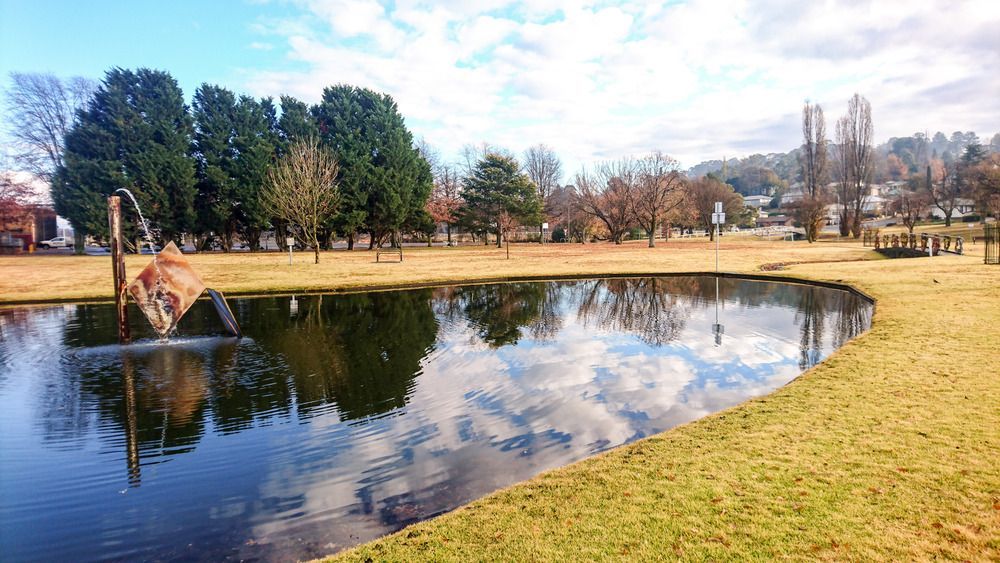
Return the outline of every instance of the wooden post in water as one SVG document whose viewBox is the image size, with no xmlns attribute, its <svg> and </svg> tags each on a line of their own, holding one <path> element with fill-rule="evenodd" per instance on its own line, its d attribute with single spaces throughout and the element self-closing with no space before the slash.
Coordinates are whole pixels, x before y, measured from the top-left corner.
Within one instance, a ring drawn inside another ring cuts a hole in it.
<svg viewBox="0 0 1000 563">
<path fill-rule="evenodd" d="M 130 332 L 127 315 L 126 276 L 123 252 L 122 228 L 120 196 L 108 196 L 108 214 L 113 273 L 114 290 L 119 342 L 124 345 L 130 341 Z"/>
</svg>

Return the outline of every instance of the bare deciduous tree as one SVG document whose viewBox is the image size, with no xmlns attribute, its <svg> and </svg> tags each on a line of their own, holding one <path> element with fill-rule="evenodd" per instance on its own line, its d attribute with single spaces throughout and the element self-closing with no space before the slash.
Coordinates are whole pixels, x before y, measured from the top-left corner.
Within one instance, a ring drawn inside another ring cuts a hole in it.
<svg viewBox="0 0 1000 563">
<path fill-rule="evenodd" d="M 744 206 L 742 197 L 734 191 L 730 185 L 722 182 L 713 177 L 705 176 L 691 183 L 688 188 L 686 196 L 686 204 L 690 206 L 699 223 L 710 233 L 710 240 L 714 241 L 715 237 L 714 227 L 711 221 L 716 202 L 722 202 L 724 211 L 730 219 L 737 217 L 743 210 Z"/>
<path fill-rule="evenodd" d="M 874 168 L 873 153 L 873 127 L 870 104 L 867 99 L 856 93 L 849 101 L 845 124 L 847 128 L 847 147 L 849 151 L 850 173 L 852 184 L 850 205 L 851 209 L 851 219 L 850 228 L 853 238 L 859 238 L 862 234 L 861 229 L 864 207 L 870 193 L 870 185 L 872 173 Z"/>
<path fill-rule="evenodd" d="M 904 226 L 906 226 L 910 234 L 913 233 L 916 223 L 926 212 L 930 203 L 929 191 L 911 185 L 913 189 L 902 189 L 891 203 L 890 210 L 895 214 L 899 215 Z"/>
<path fill-rule="evenodd" d="M 636 164 L 630 157 L 616 161 L 605 162 L 599 165 L 593 174 L 582 171 L 576 176 L 578 209 L 600 221 L 607 229 L 609 239 L 616 244 L 621 244 L 630 227 L 634 224 L 634 200 L 638 173 Z"/>
<path fill-rule="evenodd" d="M 11 85 L 6 94 L 8 109 L 8 133 L 12 140 L 14 160 L 18 167 L 49 183 L 55 170 L 62 163 L 65 136 L 75 121 L 77 110 L 84 108 L 97 86 L 94 81 L 81 77 L 73 77 L 63 80 L 51 74 L 27 73 L 10 73 Z"/>
<path fill-rule="evenodd" d="M 339 191 L 336 179 L 339 167 L 333 155 L 321 146 L 315 137 L 292 144 L 283 158 L 269 171 L 268 178 L 261 195 L 264 205 L 272 215 L 288 222 L 290 231 L 304 244 L 313 248 L 315 264 L 319 264 L 320 232 L 336 212 L 339 202 Z"/>
<path fill-rule="evenodd" d="M 825 207 L 828 200 L 825 187 L 827 179 L 827 146 L 825 130 L 825 119 L 821 106 L 808 103 L 803 106 L 802 127 L 804 141 L 800 158 L 801 162 L 804 198 L 797 207 L 798 219 L 805 229 L 807 239 L 810 243 L 816 240 L 825 220 Z"/>
<path fill-rule="evenodd" d="M 546 217 L 550 215 L 549 198 L 553 190 L 557 187 L 562 174 L 561 163 L 554 150 L 543 144 L 539 144 L 526 149 L 524 156 L 524 168 L 528 176 L 535 185 Z M 541 224 L 539 228 L 540 237 L 545 236 Z"/>
<path fill-rule="evenodd" d="M 984 214 L 990 214 L 1000 219 L 1000 153 L 994 153 L 976 165 L 972 171 L 971 178 L 974 189 L 973 193 L 980 208 Z"/>
<path fill-rule="evenodd" d="M 35 195 L 30 185 L 18 178 L 14 172 L 4 167 L 0 167 L 0 231 L 5 231 L 11 227 L 11 223 L 17 222 L 23 218 L 25 210 L 25 206 L 29 204 Z"/>
<path fill-rule="evenodd" d="M 452 244 L 451 230 L 452 224 L 458 220 L 458 212 L 462 204 L 460 193 L 461 182 L 456 171 L 449 166 L 437 166 L 434 170 L 434 184 L 426 205 L 426 209 L 434 221 L 438 223 L 442 222 L 446 224 L 448 246 Z"/>
<path fill-rule="evenodd" d="M 957 200 L 963 195 L 963 183 L 960 177 L 960 167 L 958 162 L 947 164 L 939 160 L 935 159 L 928 168 L 928 175 L 930 179 L 930 195 L 935 207 L 941 210 L 945 218 L 945 226 L 950 226 L 953 213 L 958 204 Z"/>
<path fill-rule="evenodd" d="M 841 236 L 849 236 L 852 217 L 850 203 L 853 199 L 852 191 L 853 183 L 851 177 L 852 172 L 851 159 L 851 152 L 848 140 L 848 129 L 847 116 L 837 119 L 835 130 L 835 141 L 833 155 L 835 181 L 837 182 L 837 195 L 840 208 L 839 217 L 839 231 Z"/>
<path fill-rule="evenodd" d="M 675 159 L 660 152 L 654 152 L 637 162 L 637 178 L 635 194 L 632 200 L 635 220 L 648 234 L 648 247 L 655 247 L 654 237 L 657 229 L 665 220 L 666 215 L 682 203 L 685 178 L 679 170 L 679 164 Z"/>
</svg>

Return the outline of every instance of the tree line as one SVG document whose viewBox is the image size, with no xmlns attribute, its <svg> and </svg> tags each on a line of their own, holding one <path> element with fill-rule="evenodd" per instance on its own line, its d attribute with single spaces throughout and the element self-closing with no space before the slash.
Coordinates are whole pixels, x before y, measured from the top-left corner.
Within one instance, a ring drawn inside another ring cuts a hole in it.
<svg viewBox="0 0 1000 563">
<path fill-rule="evenodd" d="M 383 242 L 395 232 L 428 219 L 424 207 L 432 182 L 429 166 L 413 145 L 413 140 L 391 96 L 348 85 L 326 87 L 318 104 L 311 106 L 290 96 L 258 99 L 205 83 L 196 90 L 190 109 L 175 79 L 165 72 L 147 69 L 130 70 L 117 68 L 108 71 L 65 135 L 62 159 L 52 168 L 51 193 L 57 212 L 71 221 L 75 229 L 101 239 L 107 236 L 105 199 L 121 187 L 131 190 L 163 242 L 191 234 L 199 251 L 215 241 L 227 252 L 238 239 L 253 251 L 259 249 L 262 232 L 269 229 L 304 237 L 300 224 L 289 224 L 285 211 L 275 206 L 287 201 L 268 196 L 268 187 L 280 180 L 279 162 L 291 165 L 304 154 L 295 148 L 303 146 L 329 153 L 335 170 L 326 188 L 333 204 L 308 243 L 325 244 L 337 232 L 352 242 L 360 231 L 371 234 L 372 245 Z"/>
<path fill-rule="evenodd" d="M 800 173 L 804 197 L 794 205 L 796 216 L 803 227 L 810 242 L 815 241 L 827 218 L 826 207 L 831 204 L 837 205 L 840 235 L 858 238 L 862 235 L 862 223 L 871 193 L 871 186 L 880 161 L 889 169 L 882 174 L 881 180 L 905 181 L 891 202 L 888 211 L 900 215 L 911 233 L 917 220 L 927 215 L 933 205 L 945 216 L 945 225 L 950 227 L 953 213 L 961 199 L 973 199 L 982 214 L 1000 215 L 1000 153 L 990 154 L 974 133 L 955 132 L 950 143 L 940 131 L 931 140 L 919 133 L 910 138 L 890 140 L 892 151 L 900 151 L 906 160 L 891 151 L 881 159 L 874 143 L 872 112 L 870 102 L 858 93 L 848 101 L 846 113 L 836 120 L 833 141 L 827 139 L 822 107 L 807 102 L 803 107 L 802 120 L 803 143 L 799 151 Z M 959 156 L 955 158 L 956 143 L 965 143 Z M 1000 133 L 993 140 L 1000 151 Z M 826 189 L 832 179 L 834 190 Z"/>
<path fill-rule="evenodd" d="M 290 96 L 256 99 L 216 85 L 201 84 L 188 107 L 176 79 L 162 70 L 114 68 L 98 83 L 76 78 L 63 81 L 49 75 L 14 74 L 10 93 L 18 164 L 49 182 L 57 212 L 71 221 L 78 235 L 107 238 L 105 199 L 119 188 L 129 188 L 156 229 L 160 243 L 190 237 L 197 251 L 217 246 L 228 252 L 237 242 L 258 251 L 263 233 L 272 231 L 278 242 L 289 236 L 318 252 L 340 236 L 351 250 L 360 236 L 367 235 L 368 246 L 398 245 L 404 232 L 430 240 L 443 223 L 450 243 L 454 227 L 485 243 L 508 241 L 519 227 L 522 235 L 538 228 L 538 241 L 543 239 L 542 223 L 555 223 L 554 241 L 605 239 L 619 244 L 628 238 L 646 237 L 650 246 L 676 228 L 712 230 L 711 217 L 715 202 L 723 202 L 730 224 L 753 226 L 757 214 L 744 206 L 740 193 L 772 184 L 783 190 L 788 183 L 767 166 L 794 157 L 804 196 L 794 213 L 812 241 L 824 225 L 827 205 L 837 203 L 842 234 L 860 236 L 861 218 L 882 158 L 874 145 L 870 103 L 861 95 L 853 96 L 829 140 L 822 108 L 808 102 L 803 109 L 803 146 L 789 154 L 721 162 L 721 169 L 694 176 L 662 151 L 604 162 L 576 173 L 571 184 L 562 184 L 562 165 L 554 149 L 539 143 L 519 157 L 507 149 L 486 144 L 465 146 L 457 163 L 446 163 L 424 140 L 415 140 L 391 96 L 346 84 L 325 87 L 319 102 L 312 105 Z M 920 209 L 926 201 L 950 211 L 964 195 L 973 194 L 985 209 L 996 204 L 996 165 L 972 136 L 957 132 L 950 141 L 941 134 L 912 141 L 890 140 L 905 170 L 892 173 L 907 179 L 909 188 L 899 205 Z M 955 141 L 968 141 L 959 159 L 951 157 Z M 129 235 L 138 239 L 137 225 L 129 224 Z"/>
</svg>

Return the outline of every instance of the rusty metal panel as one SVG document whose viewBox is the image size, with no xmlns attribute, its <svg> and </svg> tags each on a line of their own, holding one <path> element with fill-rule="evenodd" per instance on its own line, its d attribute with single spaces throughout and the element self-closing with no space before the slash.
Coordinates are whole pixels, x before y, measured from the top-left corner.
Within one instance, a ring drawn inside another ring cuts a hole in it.
<svg viewBox="0 0 1000 563">
<path fill-rule="evenodd" d="M 203 282 L 174 243 L 170 242 L 150 263 L 128 287 L 128 291 L 140 309 L 145 315 L 156 332 L 162 337 L 167 335 L 191 306 L 206 289 Z"/>
</svg>

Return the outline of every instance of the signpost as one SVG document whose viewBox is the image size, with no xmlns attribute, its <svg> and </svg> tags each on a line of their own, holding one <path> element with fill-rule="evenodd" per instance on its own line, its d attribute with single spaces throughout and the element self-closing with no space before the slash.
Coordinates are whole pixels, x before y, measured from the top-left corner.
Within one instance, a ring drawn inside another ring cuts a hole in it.
<svg viewBox="0 0 1000 563">
<path fill-rule="evenodd" d="M 545 244 L 544 243 L 545 232 L 549 229 L 549 225 L 547 222 L 543 222 L 542 225 L 542 230 L 540 242 L 541 244 Z"/>
<path fill-rule="evenodd" d="M 723 202 L 715 202 L 715 210 L 712 214 L 711 219 L 712 224 L 714 225 L 716 237 L 716 272 L 719 272 L 719 241 L 721 229 L 720 230 L 721 225 L 725 223 L 726 219 L 725 214 L 723 211 Z"/>
<path fill-rule="evenodd" d="M 294 237 L 286 237 L 286 245 L 288 246 L 289 258 L 289 265 L 292 265 L 293 261 L 292 256 L 292 251 L 294 244 Z"/>
</svg>

